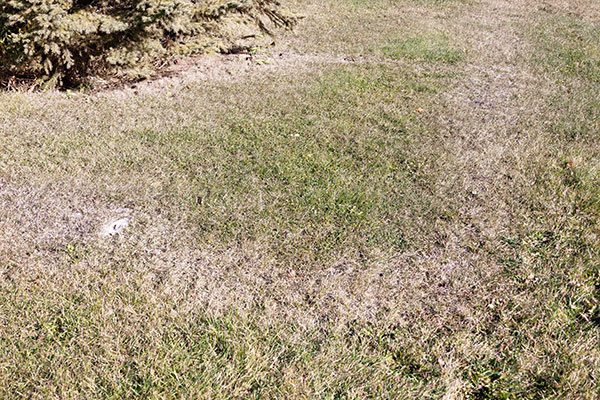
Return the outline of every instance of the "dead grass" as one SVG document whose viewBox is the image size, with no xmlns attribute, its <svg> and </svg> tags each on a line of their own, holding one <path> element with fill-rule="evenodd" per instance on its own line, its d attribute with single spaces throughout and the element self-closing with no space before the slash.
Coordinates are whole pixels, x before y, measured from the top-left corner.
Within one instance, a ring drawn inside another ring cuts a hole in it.
<svg viewBox="0 0 600 400">
<path fill-rule="evenodd" d="M 0 93 L 0 343 L 0 398 L 326 398 L 403 398 L 490 399 L 597 398 L 600 388 L 600 290 L 598 219 L 600 215 L 598 117 L 600 110 L 595 15 L 597 7 L 550 1 L 538 5 L 523 1 L 295 1 L 306 16 L 297 32 L 252 56 L 202 60 L 173 76 L 135 87 L 100 92 Z M 101 238 L 102 224 L 125 217 L 132 221 L 120 236 Z"/>
</svg>

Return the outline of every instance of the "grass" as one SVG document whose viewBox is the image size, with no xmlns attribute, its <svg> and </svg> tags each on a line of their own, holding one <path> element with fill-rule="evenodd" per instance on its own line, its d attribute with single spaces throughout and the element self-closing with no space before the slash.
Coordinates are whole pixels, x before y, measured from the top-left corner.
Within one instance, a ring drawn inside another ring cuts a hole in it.
<svg viewBox="0 0 600 400">
<path fill-rule="evenodd" d="M 381 50 L 385 56 L 395 60 L 406 58 L 411 59 L 417 59 L 430 62 L 444 62 L 449 64 L 453 64 L 465 58 L 462 52 L 452 47 L 449 43 L 447 36 L 438 34 L 428 34 L 399 39 L 396 44 L 384 46 Z"/>
<path fill-rule="evenodd" d="M 595 81 L 594 3 L 568 11 L 552 0 L 542 8 L 528 2 L 296 1 L 307 15 L 296 33 L 280 38 L 274 49 L 260 50 L 268 64 L 234 69 L 245 61 L 232 61 L 206 79 L 171 79 L 105 92 L 0 92 L 0 329 L 0 398 L 64 399 L 309 398 L 504 399 L 597 398 L 600 391 L 600 245 L 598 227 L 600 212 L 598 121 L 599 87 Z M 103 238 L 98 235 L 104 222 L 128 216 L 132 222 L 119 236 Z M 566 53 L 580 52 L 576 61 Z"/>
<path fill-rule="evenodd" d="M 541 63 L 547 66 L 547 71 L 556 71 L 563 75 L 582 78 L 597 83 L 600 78 L 600 54 L 596 39 L 600 33 L 600 27 L 596 24 L 582 21 L 575 17 L 559 15 L 551 18 L 549 23 L 539 26 L 539 34 L 543 48 L 540 53 Z M 550 39 L 545 41 L 542 39 Z"/>
</svg>

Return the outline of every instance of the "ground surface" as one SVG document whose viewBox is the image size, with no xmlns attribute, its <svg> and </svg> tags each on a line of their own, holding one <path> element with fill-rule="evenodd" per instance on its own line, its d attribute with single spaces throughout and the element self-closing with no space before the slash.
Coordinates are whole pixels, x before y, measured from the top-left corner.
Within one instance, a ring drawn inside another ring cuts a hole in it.
<svg viewBox="0 0 600 400">
<path fill-rule="evenodd" d="M 291 7 L 306 15 L 295 33 L 284 35 L 252 57 L 202 58 L 175 66 L 171 76 L 137 86 L 98 92 L 43 93 L 7 92 L 0 93 L 0 398 L 47 399 L 350 398 L 405 399 L 592 399 L 600 397 L 600 40 L 600 7 L 596 1 L 295 0 Z M 120 220 L 121 234 L 107 236 L 106 225 Z"/>
</svg>

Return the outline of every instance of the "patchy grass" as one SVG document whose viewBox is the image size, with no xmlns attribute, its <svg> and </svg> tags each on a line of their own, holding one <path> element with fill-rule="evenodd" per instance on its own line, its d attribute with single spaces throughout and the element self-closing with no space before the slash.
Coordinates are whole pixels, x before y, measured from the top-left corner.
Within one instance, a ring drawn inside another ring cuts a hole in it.
<svg viewBox="0 0 600 400">
<path fill-rule="evenodd" d="M 192 230 L 200 247 L 251 239 L 294 251 L 289 256 L 296 260 L 298 253 L 330 263 L 343 252 L 370 246 L 398 249 L 418 241 L 422 233 L 415 221 L 431 208 L 443 208 L 431 193 L 436 182 L 426 171 L 436 154 L 426 154 L 429 159 L 407 151 L 419 138 L 418 117 L 414 110 L 440 89 L 443 80 L 404 72 L 395 67 L 368 66 L 331 69 L 295 94 L 300 98 L 281 98 L 274 84 L 263 90 L 261 103 L 247 110 L 245 104 L 231 104 L 218 110 L 208 110 L 209 104 L 200 105 L 197 113 L 210 113 L 211 127 L 207 128 L 195 120 L 186 125 L 172 124 L 160 129 L 144 128 L 90 135 L 87 131 L 58 131 L 56 135 L 33 138 L 40 150 L 36 153 L 24 152 L 30 137 L 16 137 L 9 143 L 16 151 L 4 153 L 3 160 L 8 165 L 25 161 L 41 181 L 52 175 L 55 183 L 70 186 L 70 176 L 86 177 L 84 184 L 107 201 L 137 204 L 149 214 L 161 205 L 182 209 L 178 219 Z M 160 109 L 173 100 L 151 95 L 141 101 Z M 129 181 L 129 190 L 111 189 L 105 186 L 124 178 Z M 105 181 L 97 188 L 91 188 L 97 170 Z M 417 97 L 397 106 L 396 96 Z M 194 101 L 193 93 L 181 102 L 188 104 Z M 297 79 L 288 77 L 287 85 L 296 85 Z M 405 216 L 398 216 L 397 207 L 401 207 Z M 239 90 L 248 90 L 247 85 L 240 85 Z M 148 183 L 154 188 L 149 194 Z M 95 112 L 94 105 L 87 112 Z"/>
<path fill-rule="evenodd" d="M 272 64 L 248 66 L 250 73 L 234 69 L 203 81 L 170 80 L 105 92 L 0 93 L 0 332 L 0 398 L 113 399 L 281 398 L 498 399 L 596 398 L 600 390 L 600 231 L 600 155 L 597 132 L 598 86 L 589 68 L 567 67 L 555 42 L 594 59 L 593 41 L 569 42 L 557 22 L 569 17 L 558 1 L 542 8 L 524 1 L 472 4 L 461 2 L 302 2 L 308 15 L 299 32 L 260 54 Z M 104 239 L 98 235 L 103 224 L 125 216 L 132 222 L 119 236 Z M 580 35 L 595 30 L 593 19 L 582 14 L 575 26 Z M 465 43 L 455 60 L 453 43 Z"/>
</svg>

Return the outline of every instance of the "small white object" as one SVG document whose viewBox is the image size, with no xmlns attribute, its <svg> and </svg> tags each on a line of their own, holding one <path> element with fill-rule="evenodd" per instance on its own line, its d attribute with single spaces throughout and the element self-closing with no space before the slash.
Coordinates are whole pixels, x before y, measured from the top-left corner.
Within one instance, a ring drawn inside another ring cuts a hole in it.
<svg viewBox="0 0 600 400">
<path fill-rule="evenodd" d="M 103 226 L 101 233 L 102 236 L 114 236 L 119 234 L 128 226 L 130 222 L 130 218 L 122 218 L 111 222 Z"/>
</svg>

